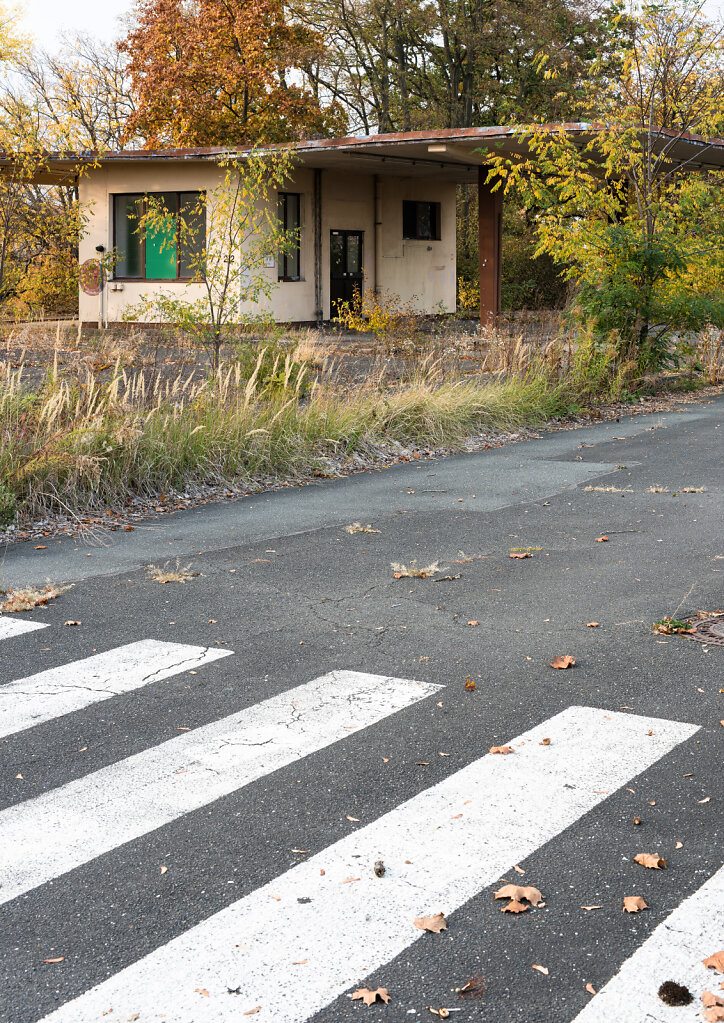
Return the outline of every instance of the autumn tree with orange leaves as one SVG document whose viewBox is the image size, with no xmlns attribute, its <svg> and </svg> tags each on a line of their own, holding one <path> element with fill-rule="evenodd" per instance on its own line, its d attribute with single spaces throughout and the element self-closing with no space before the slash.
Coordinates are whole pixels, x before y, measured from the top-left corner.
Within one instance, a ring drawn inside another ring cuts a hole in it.
<svg viewBox="0 0 724 1023">
<path fill-rule="evenodd" d="M 319 135 L 325 136 L 343 133 L 347 124 L 340 104 L 325 105 L 303 84 L 299 70 L 321 50 L 322 38 L 304 26 L 287 24 L 281 0 L 197 0 L 192 5 L 182 0 L 140 0 L 135 27 L 121 44 L 137 105 L 127 124 L 128 135 L 141 134 L 149 147 L 272 143 Z"/>
</svg>

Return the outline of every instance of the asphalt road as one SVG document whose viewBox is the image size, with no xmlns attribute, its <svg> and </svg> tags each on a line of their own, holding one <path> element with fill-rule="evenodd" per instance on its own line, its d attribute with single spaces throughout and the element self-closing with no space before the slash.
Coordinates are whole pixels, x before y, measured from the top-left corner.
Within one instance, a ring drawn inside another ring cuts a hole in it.
<svg viewBox="0 0 724 1023">
<path fill-rule="evenodd" d="M 525 1023 L 644 1023 L 701 1020 L 701 993 L 724 980 L 701 960 L 724 949 L 724 855 L 721 845 L 724 647 L 654 634 L 651 623 L 668 614 L 724 608 L 724 402 L 719 400 L 675 412 L 556 433 L 496 450 L 427 460 L 170 516 L 89 547 L 68 539 L 9 548 L 0 560 L 0 587 L 73 581 L 52 606 L 0 618 L 0 1019 L 5 1023 L 128 1021 L 303 1021 L 434 1019 L 430 1009 L 449 1008 L 449 1019 Z M 546 906 L 502 913 L 499 879 L 540 889 Z M 184 583 L 158 585 L 143 568 L 177 560 L 199 574 Z M 687 984 L 695 998 L 688 1007 L 668 1008 L 656 995 L 665 980 Z M 388 989 L 391 1001 L 368 1008 L 348 996 L 359 986 Z M 429 578 L 393 578 L 392 562 L 441 567 Z M 448 930 L 424 934 L 411 920 L 442 911 Z M 641 851 L 666 858 L 666 869 L 647 869 L 633 861 Z M 635 915 L 622 912 L 622 899 L 636 894 L 649 906 Z M 557 671 L 548 665 L 555 655 L 573 655 L 576 667 Z M 510 559 L 515 548 L 530 548 L 532 558 Z M 346 533 L 355 520 L 376 532 Z M 514 755 L 488 754 L 491 747 L 508 745 Z M 458 991 L 476 977 L 471 998 Z"/>
</svg>

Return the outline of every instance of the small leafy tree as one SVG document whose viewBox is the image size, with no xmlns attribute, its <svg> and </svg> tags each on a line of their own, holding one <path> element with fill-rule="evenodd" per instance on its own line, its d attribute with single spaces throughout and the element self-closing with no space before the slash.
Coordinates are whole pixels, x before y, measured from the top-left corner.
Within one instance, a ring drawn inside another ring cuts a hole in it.
<svg viewBox="0 0 724 1023">
<path fill-rule="evenodd" d="M 213 367 L 218 368 L 222 344 L 244 325 L 264 318 L 260 312 L 250 313 L 247 309 L 269 299 L 277 283 L 276 271 L 270 275 L 269 260 L 275 257 L 298 242 L 293 232 L 285 231 L 278 217 L 276 194 L 288 179 L 293 159 L 287 150 L 268 153 L 252 151 L 248 155 L 220 160 L 221 182 L 205 193 L 178 218 L 154 197 L 148 197 L 144 212 L 139 216 L 137 231 L 162 238 L 161 249 L 177 246 L 186 253 L 190 284 L 202 285 L 203 295 L 195 300 L 174 292 L 158 292 L 144 297 L 141 303 L 127 310 L 125 319 L 147 319 L 169 323 L 177 330 L 189 335 L 210 353 Z"/>
<path fill-rule="evenodd" d="M 521 125 L 517 134 L 527 145 L 532 156 L 519 162 L 489 153 L 490 179 L 518 193 L 535 217 L 538 236 L 537 254 L 548 254 L 559 265 L 563 276 L 578 285 L 576 308 L 582 317 L 594 319 L 601 340 L 617 334 L 622 356 L 635 358 L 640 369 L 654 369 L 676 360 L 684 333 L 711 323 L 724 324 L 724 203 L 723 174 L 699 169 L 707 148 L 698 147 L 696 164 L 679 158 L 676 145 L 690 132 L 706 137 L 721 135 L 724 121 L 724 29 L 705 20 L 701 2 L 671 0 L 657 4 L 644 4 L 638 15 L 628 17 L 629 38 L 621 57 L 621 74 L 585 98 L 588 109 L 597 109 L 600 120 L 580 136 L 539 125 Z"/>
</svg>

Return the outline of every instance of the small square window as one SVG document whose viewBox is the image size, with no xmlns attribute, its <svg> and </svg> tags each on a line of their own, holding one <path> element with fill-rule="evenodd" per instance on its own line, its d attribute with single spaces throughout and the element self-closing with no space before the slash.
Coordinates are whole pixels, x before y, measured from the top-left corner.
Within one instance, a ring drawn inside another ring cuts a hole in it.
<svg viewBox="0 0 724 1023">
<path fill-rule="evenodd" d="M 414 201 L 404 200 L 403 205 L 403 238 L 419 240 L 439 240 L 441 236 L 441 204 L 437 202 Z"/>
</svg>

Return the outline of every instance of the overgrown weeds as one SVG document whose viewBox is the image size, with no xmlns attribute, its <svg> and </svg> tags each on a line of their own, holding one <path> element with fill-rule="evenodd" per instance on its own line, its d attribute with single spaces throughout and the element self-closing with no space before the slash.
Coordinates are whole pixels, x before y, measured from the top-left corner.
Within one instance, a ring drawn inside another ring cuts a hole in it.
<svg viewBox="0 0 724 1023">
<path fill-rule="evenodd" d="M 45 587 L 28 587 L 17 589 L 12 589 L 5 592 L 4 598 L 0 604 L 0 613 L 12 613 L 29 611 L 36 607 L 46 605 L 63 593 L 69 591 L 71 585 L 59 586 L 48 583 Z"/>
<path fill-rule="evenodd" d="M 19 514 L 27 518 L 59 513 L 92 514 L 123 506 L 130 498 L 152 499 L 202 486 L 261 486 L 272 480 L 294 481 L 339 472 L 351 456 L 376 457 L 382 452 L 393 455 L 400 445 L 414 448 L 453 447 L 475 434 L 533 426 L 626 394 L 633 385 L 628 365 L 619 361 L 614 347 L 602 351 L 585 332 L 576 339 L 563 335 L 540 345 L 509 334 L 506 340 L 483 338 L 484 352 L 472 363 L 428 356 L 408 361 L 403 379 L 388 360 L 373 362 L 364 380 L 346 381 L 320 362 L 318 336 L 309 334 L 300 345 L 241 345 L 234 360 L 209 373 L 182 360 L 176 371 L 141 359 L 128 366 L 119 343 L 116 364 L 102 371 L 79 360 L 70 368 L 56 358 L 41 376 L 24 365 L 0 364 L 0 528 Z M 102 359 L 113 347 L 110 342 L 97 353 Z"/>
</svg>

